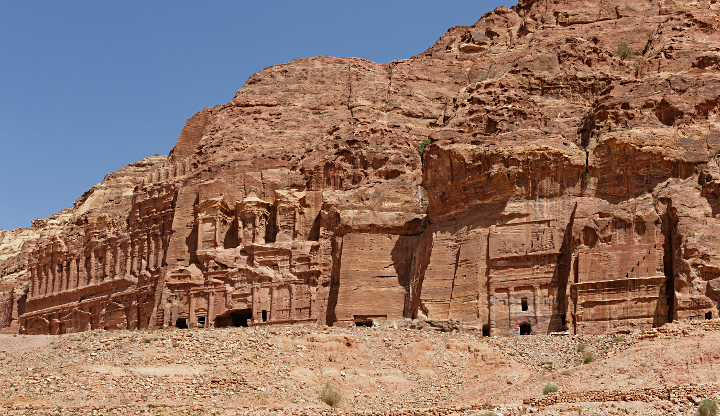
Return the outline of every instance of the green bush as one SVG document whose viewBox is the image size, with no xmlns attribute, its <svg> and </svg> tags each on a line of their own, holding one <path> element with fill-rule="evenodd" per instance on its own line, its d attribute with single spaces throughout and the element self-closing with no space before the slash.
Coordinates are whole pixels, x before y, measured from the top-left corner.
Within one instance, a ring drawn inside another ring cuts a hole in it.
<svg viewBox="0 0 720 416">
<path fill-rule="evenodd" d="M 625 60 L 633 57 L 634 53 L 631 48 L 630 48 L 626 42 L 623 42 L 618 45 L 618 48 L 615 54 L 621 58 L 621 60 Z"/>
<path fill-rule="evenodd" d="M 558 392 L 559 391 L 559 387 L 554 383 L 550 382 L 547 382 L 543 388 L 543 394 L 546 395 L 550 393 Z"/>
<path fill-rule="evenodd" d="M 585 348 L 585 344 L 582 342 L 581 342 L 577 345 L 576 350 L 576 351 L 580 353 L 584 352 Z"/>
<path fill-rule="evenodd" d="M 320 393 L 320 398 L 327 404 L 333 407 L 337 405 L 342 399 L 342 394 L 331 386 L 328 381 L 325 386 Z"/>
<path fill-rule="evenodd" d="M 700 416 L 718 416 L 718 406 L 715 400 L 708 399 L 704 399 L 701 403 L 698 408 L 698 412 Z"/>
<path fill-rule="evenodd" d="M 586 171 L 583 177 L 586 184 L 590 182 L 591 176 L 592 178 L 591 172 L 587 171 Z"/>
<path fill-rule="evenodd" d="M 587 364 L 595 361 L 596 358 L 594 354 L 590 352 L 583 352 L 582 354 L 583 360 L 583 364 Z"/>
<path fill-rule="evenodd" d="M 431 142 L 431 140 L 426 138 L 421 143 L 418 152 L 421 158 L 422 158 L 424 150 L 428 144 L 429 145 Z"/>
</svg>

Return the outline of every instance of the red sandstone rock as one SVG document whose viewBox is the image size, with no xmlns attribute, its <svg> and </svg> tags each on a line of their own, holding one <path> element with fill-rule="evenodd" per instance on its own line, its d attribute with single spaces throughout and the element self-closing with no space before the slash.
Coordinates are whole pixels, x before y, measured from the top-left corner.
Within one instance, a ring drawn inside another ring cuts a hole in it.
<svg viewBox="0 0 720 416">
<path fill-rule="evenodd" d="M 300 323 L 351 325 L 396 318 L 452 319 L 490 334 L 545 333 L 566 330 L 577 333 L 611 333 L 655 326 L 677 319 L 717 317 L 720 294 L 719 216 L 720 172 L 715 155 L 720 146 L 718 57 L 720 21 L 717 2 L 557 2 L 552 4 L 524 1 L 510 9 L 501 7 L 484 15 L 474 26 L 452 28 L 423 54 L 385 65 L 354 58 L 314 57 L 274 66 L 252 76 L 230 103 L 201 111 L 187 121 L 169 157 L 151 157 L 110 175 L 78 200 L 74 207 L 29 230 L 0 234 L 0 270 L 10 284 L 27 285 L 27 301 L 6 295 L 0 305 L 17 311 L 12 319 L 0 317 L 2 326 L 14 321 L 25 333 L 61 333 L 96 328 L 142 328 L 150 326 L 213 326 Z"/>
</svg>

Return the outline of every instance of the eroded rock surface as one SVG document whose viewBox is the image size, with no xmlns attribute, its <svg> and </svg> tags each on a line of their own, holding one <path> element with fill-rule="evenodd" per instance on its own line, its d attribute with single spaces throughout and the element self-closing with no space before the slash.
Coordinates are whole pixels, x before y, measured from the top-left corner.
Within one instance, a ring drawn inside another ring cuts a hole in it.
<svg viewBox="0 0 720 416">
<path fill-rule="evenodd" d="M 580 334 L 616 333 L 657 326 L 673 320 L 717 318 L 720 295 L 720 126 L 718 116 L 720 81 L 720 4 L 713 1 L 687 2 L 523 1 L 511 8 L 499 7 L 470 27 L 453 27 L 428 50 L 410 59 L 380 64 L 354 58 L 314 57 L 270 67 L 252 76 L 229 103 L 204 110 L 189 119 L 169 156 L 152 156 L 109 175 L 70 208 L 27 229 L 0 233 L 0 272 L 7 295 L 1 299 L 0 324 L 27 333 L 63 333 L 98 328 L 233 326 L 306 323 L 343 326 L 385 323 L 402 317 L 453 322 L 494 335 L 569 331 Z"/>
</svg>

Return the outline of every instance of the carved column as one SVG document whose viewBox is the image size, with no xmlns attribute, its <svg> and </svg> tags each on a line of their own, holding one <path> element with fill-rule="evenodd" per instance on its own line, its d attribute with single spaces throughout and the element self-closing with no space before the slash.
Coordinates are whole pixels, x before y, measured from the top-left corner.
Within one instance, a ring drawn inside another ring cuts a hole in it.
<svg viewBox="0 0 720 416">
<path fill-rule="evenodd" d="M 72 259 L 69 259 L 65 261 L 66 273 L 65 271 L 66 281 L 66 290 L 70 289 L 73 284 L 72 279 Z"/>
<path fill-rule="evenodd" d="M 258 284 L 257 280 L 255 280 L 252 285 L 252 303 L 251 307 L 252 315 L 251 321 L 252 323 L 256 323 L 258 322 L 257 317 L 257 303 L 259 298 L 258 291 L 259 291 Z"/>
<path fill-rule="evenodd" d="M 54 274 L 52 272 L 52 264 L 47 264 L 47 263 L 43 265 L 43 266 L 46 278 L 45 293 L 47 295 L 53 293 L 53 286 L 54 282 L 53 278 Z"/>
<path fill-rule="evenodd" d="M 35 267 L 35 271 L 37 283 L 36 288 L 36 296 L 41 296 L 44 294 L 43 290 L 44 290 L 43 286 L 44 284 L 43 280 L 44 280 L 43 265 L 38 263 Z"/>
<path fill-rule="evenodd" d="M 51 283 L 49 286 L 49 292 L 52 293 L 56 293 L 57 291 L 57 265 L 51 261 L 51 262 L 48 266 L 51 278 Z"/>
<path fill-rule="evenodd" d="M 58 290 L 59 292 L 63 291 L 67 289 L 68 274 L 67 272 L 66 263 L 65 259 L 61 259 L 58 264 L 59 274 Z"/>
<path fill-rule="evenodd" d="M 86 286 L 87 282 L 87 278 L 86 259 L 83 254 L 78 258 L 77 262 L 78 268 L 78 287 L 81 287 Z"/>
<path fill-rule="evenodd" d="M 188 328 L 196 328 L 197 326 L 196 318 L 195 313 L 195 303 L 194 294 L 190 292 L 188 292 L 189 301 L 188 302 L 189 307 L 188 316 Z"/>
<path fill-rule="evenodd" d="M 54 274 L 52 270 L 52 264 L 45 264 L 44 266 L 46 274 L 46 294 L 50 294 L 53 293 L 54 278 Z"/>
<path fill-rule="evenodd" d="M 321 317 L 319 313 L 317 317 L 312 314 L 315 314 L 317 309 L 317 288 L 313 286 L 311 288 L 310 286 L 309 301 L 309 316 L 312 318 L 317 319 L 321 319 Z"/>
<path fill-rule="evenodd" d="M 295 304 L 296 303 L 295 298 L 295 292 L 296 286 L 293 282 L 289 285 L 290 291 L 289 290 L 290 295 L 289 304 L 290 309 L 289 311 L 288 318 L 292 320 L 296 317 Z"/>
<path fill-rule="evenodd" d="M 109 244 L 105 248 L 105 255 L 104 259 L 105 261 L 103 271 L 104 269 L 102 280 L 109 279 L 112 277 L 113 270 L 112 270 L 114 263 L 114 258 L 112 253 L 112 249 Z"/>
<path fill-rule="evenodd" d="M 167 262 L 167 258 L 166 258 L 168 250 L 170 234 L 168 231 L 164 231 L 166 232 L 163 232 L 163 241 L 162 256 L 161 267 L 165 265 Z M 169 225 L 168 230 L 170 227 Z"/>
<path fill-rule="evenodd" d="M 77 288 L 78 284 L 77 261 L 74 257 L 70 260 L 69 267 L 69 282 L 68 287 L 69 289 L 73 289 Z"/>
<path fill-rule="evenodd" d="M 28 299 L 30 299 L 36 296 L 37 290 L 36 286 L 37 284 L 36 280 L 37 278 L 37 274 L 35 266 L 34 265 L 29 267 L 30 279 L 30 289 L 28 295 Z"/>
<path fill-rule="evenodd" d="M 275 316 L 276 305 L 277 303 L 276 299 L 278 291 L 277 292 L 276 287 L 271 285 L 270 288 L 270 308 L 269 312 L 268 321 L 270 321 L 274 320 Z"/>
<path fill-rule="evenodd" d="M 50 294 L 53 293 L 54 278 L 54 274 L 52 270 L 52 264 L 45 264 L 44 266 L 46 274 L 46 294 Z"/>
<path fill-rule="evenodd" d="M 139 253 L 140 269 L 140 273 L 146 271 L 147 267 L 147 236 L 143 236 L 140 241 L 139 244 Z"/>
<path fill-rule="evenodd" d="M 138 260 L 138 242 L 133 240 L 130 244 L 131 244 L 130 251 L 131 249 L 131 266 L 129 274 L 136 275 L 140 274 L 139 273 Z"/>
<path fill-rule="evenodd" d="M 51 265 L 53 277 L 53 281 L 52 292 L 57 293 L 61 291 L 62 279 L 62 269 L 60 261 L 55 260 Z"/>
<path fill-rule="evenodd" d="M 42 268 L 42 265 L 38 263 L 36 266 L 37 290 L 37 296 L 41 296 L 44 294 L 43 289 L 43 282 L 44 276 Z"/>
<path fill-rule="evenodd" d="M 156 256 L 156 260 L 155 267 L 158 268 L 162 267 L 163 263 L 163 257 L 164 247 L 162 235 L 161 236 L 160 231 L 159 230 L 155 237 L 156 242 L 155 246 Z"/>
<path fill-rule="evenodd" d="M 155 259 L 156 257 L 155 252 L 156 248 L 155 239 L 155 235 L 152 231 L 148 236 L 148 269 L 153 270 L 155 267 Z"/>
<path fill-rule="evenodd" d="M 116 279 L 122 276 L 122 265 L 123 261 L 122 256 L 122 248 L 117 240 L 114 249 L 115 255 L 114 272 L 112 278 Z"/>
<path fill-rule="evenodd" d="M 59 274 L 58 272 L 59 277 L 58 290 L 60 292 L 66 290 L 68 286 L 68 276 L 65 259 L 61 259 L 58 264 Z"/>
<path fill-rule="evenodd" d="M 130 277 L 130 276 L 132 272 L 133 264 L 133 260 L 131 256 L 131 242 L 129 242 L 123 246 L 123 248 L 125 255 L 125 276 Z"/>
<path fill-rule="evenodd" d="M 214 306 L 215 295 L 213 289 L 208 292 L 208 312 L 206 323 L 206 327 L 211 328 L 215 327 L 214 326 L 215 312 L 215 304 Z"/>
<path fill-rule="evenodd" d="M 92 285 L 96 283 L 97 283 L 96 268 L 96 263 L 95 252 L 94 248 L 90 250 L 89 271 L 88 269 L 89 275 L 89 284 Z"/>
</svg>

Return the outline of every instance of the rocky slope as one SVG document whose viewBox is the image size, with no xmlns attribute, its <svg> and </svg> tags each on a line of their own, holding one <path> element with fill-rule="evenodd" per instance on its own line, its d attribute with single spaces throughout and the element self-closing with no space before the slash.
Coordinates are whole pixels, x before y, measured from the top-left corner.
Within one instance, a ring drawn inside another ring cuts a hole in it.
<svg viewBox="0 0 720 416">
<path fill-rule="evenodd" d="M 229 103 L 204 110 L 189 119 L 168 157 L 154 156 L 122 169 L 89 191 L 72 208 L 30 229 L 0 234 L 0 276 L 23 288 L 4 300 L 4 324 L 27 333 L 62 333 L 99 328 L 230 326 L 300 323 L 351 326 L 406 317 L 432 321 L 453 320 L 491 335 L 569 331 L 579 334 L 621 333 L 677 320 L 718 317 L 720 278 L 718 199 L 720 192 L 718 94 L 720 83 L 719 2 L 570 1 L 526 2 L 487 13 L 473 26 L 451 28 L 430 49 L 410 59 L 380 64 L 354 58 L 314 57 L 270 67 L 252 76 Z"/>
<path fill-rule="evenodd" d="M 463 415 L 486 416 L 490 408 L 497 415 L 541 414 L 546 415 L 590 414 L 595 415 L 697 415 L 697 403 L 704 398 L 720 398 L 720 320 L 678 324 L 626 337 L 584 336 L 484 337 L 476 333 L 448 333 L 382 328 L 331 328 L 287 326 L 201 330 L 96 331 L 58 336 L 36 335 L 0 335 L 0 410 L 6 415 L 149 414 L 163 415 L 236 414 L 281 415 Z M 342 400 L 332 409 L 318 395 L 327 382 L 342 394 Z M 543 387 L 550 382 L 560 387 L 558 392 L 543 396 Z M 590 354 L 594 361 L 584 359 Z"/>
</svg>

